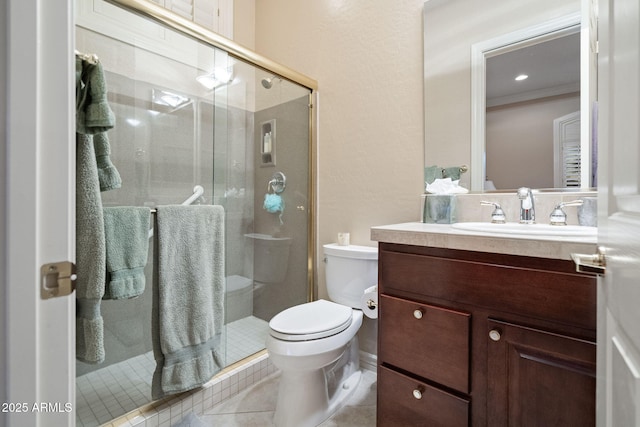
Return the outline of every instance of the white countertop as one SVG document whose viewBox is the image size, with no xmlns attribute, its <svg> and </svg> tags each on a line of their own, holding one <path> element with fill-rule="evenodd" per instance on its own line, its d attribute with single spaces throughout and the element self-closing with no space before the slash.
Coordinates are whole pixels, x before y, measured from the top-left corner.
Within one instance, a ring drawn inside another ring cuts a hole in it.
<svg viewBox="0 0 640 427">
<path fill-rule="evenodd" d="M 379 242 L 475 251 L 537 257 L 571 260 L 571 253 L 595 254 L 598 240 L 594 237 L 556 236 L 536 236 L 505 234 L 471 231 L 454 228 L 450 225 L 412 222 L 391 225 L 377 226 L 371 228 L 371 239 Z"/>
</svg>

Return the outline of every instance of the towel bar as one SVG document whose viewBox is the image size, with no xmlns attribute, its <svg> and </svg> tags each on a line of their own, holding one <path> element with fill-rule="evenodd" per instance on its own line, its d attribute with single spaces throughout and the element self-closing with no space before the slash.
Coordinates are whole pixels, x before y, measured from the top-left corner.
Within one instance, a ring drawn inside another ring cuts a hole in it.
<svg viewBox="0 0 640 427">
<path fill-rule="evenodd" d="M 204 194 L 204 189 L 201 185 L 196 185 L 193 190 L 193 194 L 183 202 L 180 204 L 185 205 L 190 205 L 198 199 Z M 151 213 L 156 213 L 158 209 L 154 208 L 150 208 Z"/>
<path fill-rule="evenodd" d="M 185 200 L 182 204 L 183 205 L 190 205 L 201 197 L 204 193 L 204 188 L 200 185 L 196 185 L 193 190 L 193 194 Z M 153 228 L 149 230 L 149 238 L 152 238 L 154 234 Z M 155 208 L 151 208 L 150 210 L 151 214 L 153 214 L 157 213 L 157 209 Z"/>
</svg>

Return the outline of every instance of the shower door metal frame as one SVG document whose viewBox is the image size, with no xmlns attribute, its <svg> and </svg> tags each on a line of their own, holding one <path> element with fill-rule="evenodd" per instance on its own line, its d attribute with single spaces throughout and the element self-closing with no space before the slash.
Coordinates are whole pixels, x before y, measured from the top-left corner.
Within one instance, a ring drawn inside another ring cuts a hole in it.
<svg viewBox="0 0 640 427">
<path fill-rule="evenodd" d="M 308 301 L 313 300 L 317 294 L 315 284 L 317 275 L 316 268 L 316 196 L 315 187 L 316 165 L 316 140 L 314 132 L 317 122 L 317 94 L 318 84 L 316 80 L 261 55 L 191 21 L 147 0 L 105 0 L 108 2 L 129 10 L 139 15 L 149 18 L 185 35 L 192 37 L 201 42 L 227 52 L 231 57 L 247 63 L 310 90 L 309 99 L 309 155 L 308 180 L 309 184 L 308 193 L 307 221 L 308 225 L 308 257 L 307 264 L 308 292 Z"/>
</svg>

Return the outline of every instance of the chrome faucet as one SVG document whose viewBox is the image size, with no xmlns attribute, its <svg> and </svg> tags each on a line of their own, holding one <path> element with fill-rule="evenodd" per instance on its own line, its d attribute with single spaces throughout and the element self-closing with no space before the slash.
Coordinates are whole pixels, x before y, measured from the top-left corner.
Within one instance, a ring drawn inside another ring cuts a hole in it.
<svg viewBox="0 0 640 427">
<path fill-rule="evenodd" d="M 500 204 L 494 202 L 486 201 L 480 201 L 481 205 L 488 206 L 494 206 L 494 210 L 491 215 L 492 221 L 491 220 L 492 223 L 503 224 L 506 222 L 506 216 L 500 205 Z"/>
<path fill-rule="evenodd" d="M 535 223 L 535 211 L 534 198 L 531 189 L 526 187 L 522 187 L 517 190 L 518 197 L 520 200 L 520 210 L 519 221 L 520 223 L 531 224 Z"/>
<path fill-rule="evenodd" d="M 584 202 L 583 200 L 579 199 L 573 201 L 560 203 L 555 207 L 550 216 L 550 225 L 567 225 L 567 217 L 566 213 L 562 208 L 569 206 L 582 206 Z"/>
</svg>

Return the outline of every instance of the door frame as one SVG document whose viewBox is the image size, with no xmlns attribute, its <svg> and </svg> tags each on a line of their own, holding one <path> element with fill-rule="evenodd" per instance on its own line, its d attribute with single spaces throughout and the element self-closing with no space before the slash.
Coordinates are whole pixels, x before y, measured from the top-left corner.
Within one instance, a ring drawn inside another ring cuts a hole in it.
<svg viewBox="0 0 640 427">
<path fill-rule="evenodd" d="M 4 291 L 3 382 L 5 386 L 3 401 L 10 405 L 0 422 L 9 426 L 17 425 L 48 426 L 75 426 L 75 295 L 50 299 L 40 299 L 40 266 L 47 263 L 75 260 L 75 194 L 74 45 L 73 0 L 7 0 L 3 10 L 4 35 L 2 61 L 6 79 L 6 143 L 2 169 L 6 184 L 3 210 L 5 233 L 2 251 L 5 267 L 2 274 L 6 285 Z"/>
</svg>

